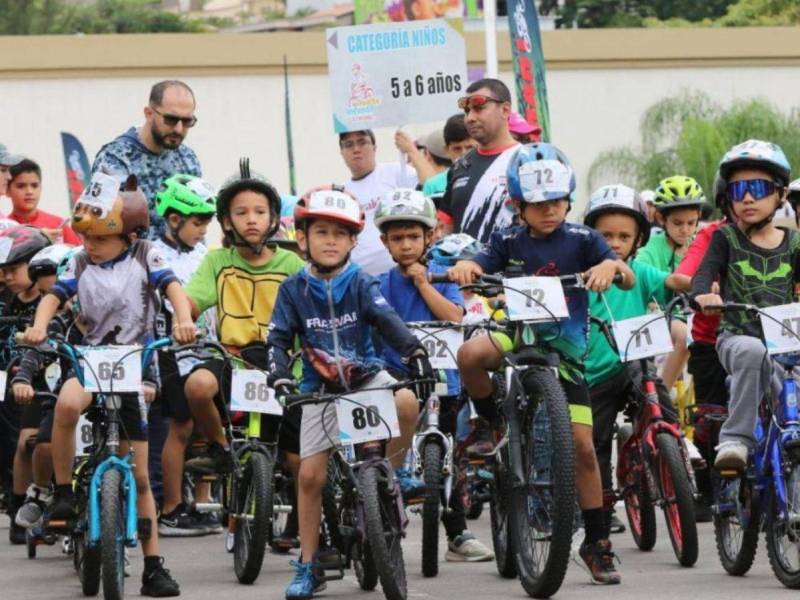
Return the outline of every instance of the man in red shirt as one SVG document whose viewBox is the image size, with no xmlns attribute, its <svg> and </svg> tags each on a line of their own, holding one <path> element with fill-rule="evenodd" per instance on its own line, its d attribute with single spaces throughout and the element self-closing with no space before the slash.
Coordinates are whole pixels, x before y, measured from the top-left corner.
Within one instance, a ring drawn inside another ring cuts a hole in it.
<svg viewBox="0 0 800 600">
<path fill-rule="evenodd" d="M 34 226 L 42 230 L 53 243 L 63 243 L 77 245 L 82 243 L 79 237 L 69 226 L 69 218 L 65 219 L 38 209 L 41 193 L 41 169 L 38 164 L 29 159 L 23 159 L 9 169 L 11 177 L 7 192 L 12 202 L 12 211 L 9 217 L 21 224 Z"/>
</svg>

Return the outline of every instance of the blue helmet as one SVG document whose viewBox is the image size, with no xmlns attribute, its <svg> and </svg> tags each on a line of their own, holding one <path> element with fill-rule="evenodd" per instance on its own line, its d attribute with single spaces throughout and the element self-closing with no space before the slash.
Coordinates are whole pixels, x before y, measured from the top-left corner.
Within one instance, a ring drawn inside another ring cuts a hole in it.
<svg viewBox="0 0 800 600">
<path fill-rule="evenodd" d="M 750 168 L 764 170 L 772 175 L 780 185 L 785 186 L 789 185 L 791 168 L 786 156 L 780 146 L 771 142 L 751 139 L 734 146 L 725 153 L 719 165 L 719 175 L 726 184 L 735 171 Z"/>
<path fill-rule="evenodd" d="M 445 236 L 440 239 L 433 244 L 428 251 L 427 256 L 430 261 L 435 264 L 448 267 L 455 265 L 456 262 L 463 260 L 471 260 L 484 248 L 479 242 L 468 234 L 459 233 Z"/>
<path fill-rule="evenodd" d="M 576 178 L 569 160 L 563 152 L 554 145 L 546 143 L 534 143 L 521 146 L 512 157 L 507 168 L 507 191 L 512 200 L 528 203 L 535 203 L 556 200 L 567 197 L 571 201 L 576 188 Z"/>
</svg>

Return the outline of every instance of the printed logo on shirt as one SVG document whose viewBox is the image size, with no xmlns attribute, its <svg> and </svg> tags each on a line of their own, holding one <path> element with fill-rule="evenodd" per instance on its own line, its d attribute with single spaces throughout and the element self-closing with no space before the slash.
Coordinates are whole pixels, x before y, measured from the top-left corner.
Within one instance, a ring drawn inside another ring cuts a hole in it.
<svg viewBox="0 0 800 600">
<path fill-rule="evenodd" d="M 336 317 L 333 319 L 323 319 L 316 317 L 306 320 L 306 329 L 328 329 L 339 328 L 343 326 L 356 323 L 358 320 L 357 312 L 353 311 L 352 312 Z"/>
<path fill-rule="evenodd" d="M 465 176 L 467 177 L 461 177 L 455 180 L 454 180 L 452 185 L 453 189 L 456 189 L 467 186 L 469 182 L 469 176 Z"/>
</svg>

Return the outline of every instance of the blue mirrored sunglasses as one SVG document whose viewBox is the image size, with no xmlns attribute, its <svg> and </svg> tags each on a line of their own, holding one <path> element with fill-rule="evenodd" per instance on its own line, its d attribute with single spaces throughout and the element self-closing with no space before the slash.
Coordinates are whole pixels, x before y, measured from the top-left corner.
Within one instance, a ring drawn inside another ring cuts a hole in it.
<svg viewBox="0 0 800 600">
<path fill-rule="evenodd" d="M 751 180 L 743 180 L 729 183 L 727 186 L 727 198 L 734 202 L 740 202 L 744 200 L 745 195 L 749 192 L 754 200 L 760 200 L 774 193 L 778 186 L 772 181 L 764 179 L 753 179 Z"/>
</svg>

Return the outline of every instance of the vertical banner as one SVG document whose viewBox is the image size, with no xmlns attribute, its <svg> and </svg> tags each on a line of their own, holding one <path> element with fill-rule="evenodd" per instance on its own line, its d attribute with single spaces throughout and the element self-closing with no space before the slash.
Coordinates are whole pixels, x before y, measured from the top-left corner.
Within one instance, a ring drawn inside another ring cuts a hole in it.
<svg viewBox="0 0 800 600">
<path fill-rule="evenodd" d="M 71 211 L 75 203 L 80 196 L 83 190 L 88 186 L 91 175 L 88 159 L 85 151 L 81 143 L 74 135 L 65 132 L 61 132 L 62 145 L 66 171 L 69 202 L 69 207 Z"/>
<path fill-rule="evenodd" d="M 287 58 L 285 54 L 283 57 L 283 66 L 285 101 L 285 113 L 284 111 L 287 151 L 289 169 L 289 176 L 290 194 L 296 195 L 295 168 L 291 120 L 290 102 Z"/>
<path fill-rule="evenodd" d="M 549 112 L 545 79 L 545 68 L 537 10 L 532 0 L 507 0 L 510 36 L 518 102 L 518 111 L 530 124 L 537 125 L 542 129 L 541 141 L 550 141 Z"/>
</svg>

